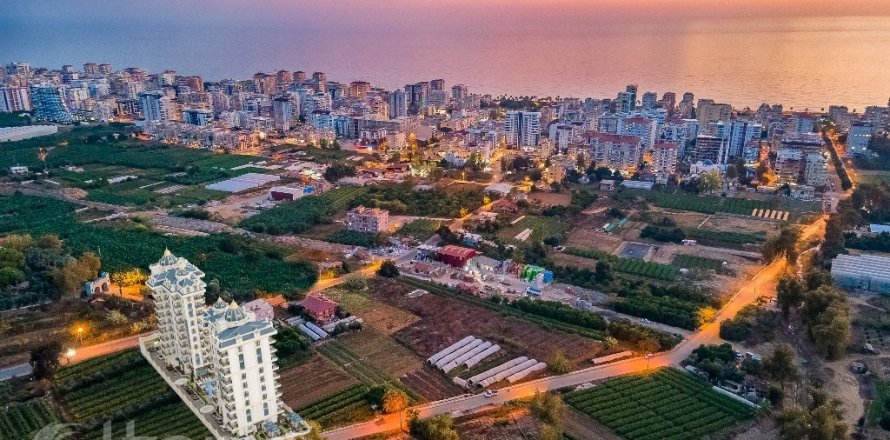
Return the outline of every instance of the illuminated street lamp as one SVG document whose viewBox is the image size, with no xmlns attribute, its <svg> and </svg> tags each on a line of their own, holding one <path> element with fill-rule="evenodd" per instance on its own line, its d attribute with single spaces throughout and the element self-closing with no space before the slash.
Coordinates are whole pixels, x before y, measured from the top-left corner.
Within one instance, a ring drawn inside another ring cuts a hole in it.
<svg viewBox="0 0 890 440">
<path fill-rule="evenodd" d="M 80 344 L 82 347 L 83 345 L 83 333 L 84 329 L 83 326 L 79 326 L 76 330 L 79 338 Z"/>
<path fill-rule="evenodd" d="M 76 355 L 76 350 L 72 347 L 70 348 L 68 348 L 65 354 L 66 355 L 67 363 L 70 364 L 70 359 Z"/>
</svg>

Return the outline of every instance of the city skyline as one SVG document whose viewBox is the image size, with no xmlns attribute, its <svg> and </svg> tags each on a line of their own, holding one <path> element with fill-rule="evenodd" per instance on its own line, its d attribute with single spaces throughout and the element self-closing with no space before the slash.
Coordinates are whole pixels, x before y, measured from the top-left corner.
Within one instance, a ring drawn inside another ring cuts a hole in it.
<svg viewBox="0 0 890 440">
<path fill-rule="evenodd" d="M 9 59 L 56 67 L 99 58 L 120 67 L 168 68 L 200 75 L 210 80 L 245 77 L 259 71 L 293 70 L 324 71 L 341 81 L 366 80 L 390 89 L 424 78 L 441 77 L 450 82 L 464 82 L 476 90 L 495 95 L 606 96 L 631 81 L 656 91 L 688 90 L 742 107 L 780 101 L 789 107 L 817 109 L 838 103 L 857 109 L 885 103 L 890 94 L 890 85 L 883 72 L 890 70 L 890 56 L 879 42 L 890 40 L 890 21 L 884 18 L 887 6 L 850 1 L 801 7 L 802 2 L 773 2 L 767 7 L 728 6 L 695 8 L 692 2 L 632 2 L 627 7 L 614 2 L 593 5 L 564 2 L 549 8 L 531 2 L 479 12 L 486 4 L 461 3 L 450 9 L 438 4 L 390 2 L 376 8 L 357 2 L 310 4 L 299 2 L 274 2 L 254 7 L 232 0 L 217 8 L 202 7 L 202 3 L 180 4 L 167 0 L 125 8 L 107 8 L 99 0 L 75 5 L 64 4 L 42 9 L 20 1 L 11 2 L 0 21 L 0 51 Z M 632 4 L 638 9 L 631 14 L 624 10 Z"/>
</svg>

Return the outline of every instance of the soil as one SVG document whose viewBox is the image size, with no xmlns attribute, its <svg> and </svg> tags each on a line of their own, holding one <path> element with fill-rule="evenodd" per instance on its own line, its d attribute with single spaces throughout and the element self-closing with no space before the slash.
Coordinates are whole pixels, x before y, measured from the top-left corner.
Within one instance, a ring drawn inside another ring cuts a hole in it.
<svg viewBox="0 0 890 440">
<path fill-rule="evenodd" d="M 568 359 L 578 367 L 595 357 L 602 349 L 601 344 L 590 339 L 553 330 L 549 330 L 513 318 L 505 317 L 493 311 L 429 293 L 417 298 L 407 298 L 407 293 L 414 289 L 406 285 L 391 281 L 386 281 L 371 289 L 373 297 L 419 316 L 420 320 L 393 334 L 397 340 L 423 358 L 427 358 L 443 348 L 469 335 L 497 343 L 508 353 L 515 356 L 526 356 L 544 361 L 549 358 L 555 347 L 561 348 Z"/>
<path fill-rule="evenodd" d="M 300 365 L 284 370 L 280 372 L 280 382 L 283 401 L 292 408 L 297 409 L 333 394 L 358 382 L 351 376 L 319 354 L 315 354 L 310 360 Z"/>
</svg>

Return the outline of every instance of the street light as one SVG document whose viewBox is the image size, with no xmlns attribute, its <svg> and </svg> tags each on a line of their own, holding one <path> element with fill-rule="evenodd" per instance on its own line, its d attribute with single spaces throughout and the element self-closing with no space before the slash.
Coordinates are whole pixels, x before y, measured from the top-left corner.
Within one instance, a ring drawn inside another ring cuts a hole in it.
<svg viewBox="0 0 890 440">
<path fill-rule="evenodd" d="M 70 364 L 70 359 L 76 355 L 76 350 L 72 347 L 70 348 L 68 348 L 65 354 L 66 355 L 67 363 Z"/>
<path fill-rule="evenodd" d="M 84 346 L 83 345 L 82 335 L 84 330 L 83 326 L 79 326 L 77 329 L 77 333 L 79 338 L 80 344 L 80 346 Z"/>
</svg>

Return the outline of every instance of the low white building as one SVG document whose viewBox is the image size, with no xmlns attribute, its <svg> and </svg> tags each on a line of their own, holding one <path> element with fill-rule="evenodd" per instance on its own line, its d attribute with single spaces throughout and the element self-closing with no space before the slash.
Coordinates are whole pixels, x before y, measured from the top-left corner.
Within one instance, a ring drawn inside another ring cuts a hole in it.
<svg viewBox="0 0 890 440">
<path fill-rule="evenodd" d="M 54 125 L 29 125 L 31 126 L 9 127 L 0 128 L 0 142 L 11 142 L 23 140 L 41 136 L 45 136 L 55 134 L 58 132 L 58 127 Z"/>
</svg>

